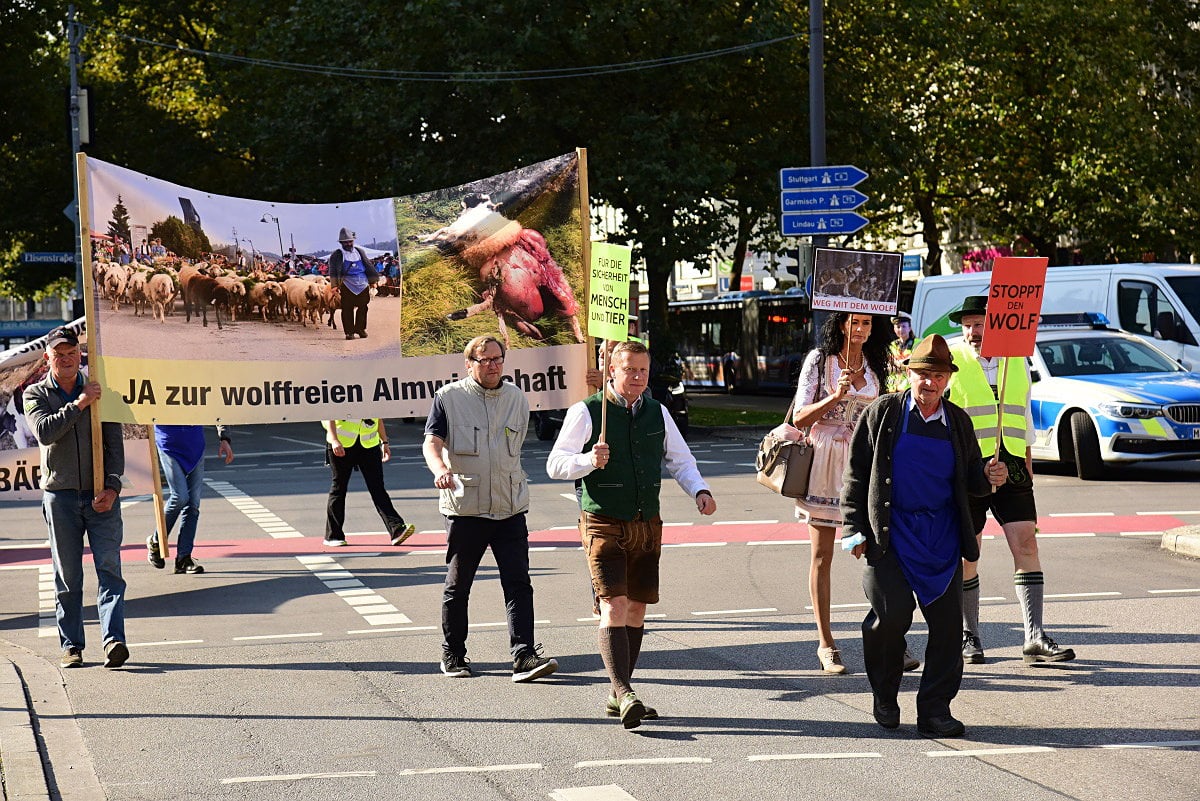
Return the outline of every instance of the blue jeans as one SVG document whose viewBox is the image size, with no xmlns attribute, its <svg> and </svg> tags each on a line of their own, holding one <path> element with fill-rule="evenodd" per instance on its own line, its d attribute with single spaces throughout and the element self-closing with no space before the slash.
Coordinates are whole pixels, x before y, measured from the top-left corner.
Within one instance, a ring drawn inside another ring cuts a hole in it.
<svg viewBox="0 0 1200 801">
<path fill-rule="evenodd" d="M 165 503 L 164 512 L 168 538 L 176 522 L 182 514 L 182 520 L 179 531 L 176 558 L 188 556 L 192 553 L 199 520 L 204 471 L 203 456 L 191 472 L 186 472 L 176 459 L 159 449 L 160 458 L 170 494 Z"/>
<path fill-rule="evenodd" d="M 85 645 L 83 618 L 83 552 L 85 531 L 91 550 L 99 587 L 97 604 L 104 646 L 113 641 L 125 641 L 124 602 L 126 582 L 122 579 L 120 550 L 123 532 L 119 499 L 109 511 L 102 514 L 92 508 L 93 493 L 68 490 L 53 492 L 46 490 L 43 499 L 43 514 L 48 527 L 56 586 L 56 617 L 62 649 L 74 646 L 82 650 Z"/>
<path fill-rule="evenodd" d="M 476 573 L 485 551 L 490 547 L 496 561 L 505 600 L 511 653 L 515 660 L 534 647 L 534 619 L 533 590 L 529 573 L 529 554 L 528 533 L 525 513 L 500 520 L 468 516 L 446 518 L 448 545 L 446 559 L 448 567 L 444 590 L 442 612 L 443 650 L 465 657 L 468 631 L 468 608 L 470 593 Z"/>
</svg>

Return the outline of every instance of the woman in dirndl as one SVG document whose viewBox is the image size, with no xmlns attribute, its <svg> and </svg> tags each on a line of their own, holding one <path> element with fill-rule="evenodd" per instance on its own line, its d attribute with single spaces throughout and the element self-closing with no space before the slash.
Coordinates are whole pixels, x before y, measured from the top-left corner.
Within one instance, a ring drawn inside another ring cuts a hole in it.
<svg viewBox="0 0 1200 801">
<path fill-rule="evenodd" d="M 836 532 L 843 524 L 839 500 L 852 430 L 863 410 L 885 390 L 889 367 L 885 325 L 873 326 L 874 318 L 869 314 L 835 312 L 828 315 L 821 330 L 819 345 L 805 357 L 793 404 L 793 423 L 798 427 L 808 426 L 814 452 L 807 495 L 796 500 L 796 517 L 807 524 L 811 547 L 809 590 L 820 643 L 817 653 L 823 672 L 838 674 L 847 672 L 833 637 L 830 615 L 832 562 Z"/>
</svg>

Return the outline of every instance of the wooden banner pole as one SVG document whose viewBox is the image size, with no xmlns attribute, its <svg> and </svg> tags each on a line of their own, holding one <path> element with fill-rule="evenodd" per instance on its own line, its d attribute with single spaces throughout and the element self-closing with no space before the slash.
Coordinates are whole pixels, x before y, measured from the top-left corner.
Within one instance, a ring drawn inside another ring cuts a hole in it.
<svg viewBox="0 0 1200 801">
<path fill-rule="evenodd" d="M 999 369 L 997 392 L 997 436 L 994 457 L 998 462 L 1002 445 L 1004 424 L 1004 402 L 1005 390 L 1009 361 L 1009 357 L 1001 357 Z M 993 493 L 997 491 L 997 487 L 993 484 L 992 489 Z"/>
<path fill-rule="evenodd" d="M 165 507 L 162 490 L 162 483 L 160 473 L 160 463 L 156 443 L 156 426 L 151 424 L 146 427 L 149 437 L 150 463 L 153 491 L 153 503 L 158 539 L 159 556 L 165 560 L 169 558 L 169 550 L 168 533 L 165 517 Z"/>
<path fill-rule="evenodd" d="M 601 412 L 601 429 L 598 442 L 602 443 L 606 443 L 607 418 L 607 380 L 609 360 L 610 359 L 607 344 L 607 340 L 601 340 L 600 368 L 601 376 L 601 393 L 602 397 Z"/>
</svg>

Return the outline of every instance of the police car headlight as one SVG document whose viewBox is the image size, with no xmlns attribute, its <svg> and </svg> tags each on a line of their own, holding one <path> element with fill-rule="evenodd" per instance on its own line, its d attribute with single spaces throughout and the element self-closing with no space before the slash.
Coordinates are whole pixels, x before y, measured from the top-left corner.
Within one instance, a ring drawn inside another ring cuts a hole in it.
<svg viewBox="0 0 1200 801">
<path fill-rule="evenodd" d="M 1147 419 L 1164 415 L 1161 406 L 1150 404 L 1126 403 L 1109 402 L 1098 404 L 1098 409 L 1107 416 L 1117 418 Z"/>
</svg>

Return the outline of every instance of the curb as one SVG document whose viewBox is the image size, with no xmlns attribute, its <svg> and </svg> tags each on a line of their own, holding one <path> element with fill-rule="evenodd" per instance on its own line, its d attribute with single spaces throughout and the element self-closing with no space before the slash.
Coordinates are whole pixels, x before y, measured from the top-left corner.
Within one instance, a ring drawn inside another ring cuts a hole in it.
<svg viewBox="0 0 1200 801">
<path fill-rule="evenodd" d="M 1161 548 L 1186 556 L 1200 559 L 1200 526 L 1193 525 L 1172 529 L 1163 533 L 1161 541 Z"/>
<path fill-rule="evenodd" d="M 690 426 L 689 438 L 692 434 L 720 439 L 739 440 L 757 442 L 761 441 L 774 426 Z"/>
<path fill-rule="evenodd" d="M 3 773 L 3 797 L 9 801 L 43 801 L 50 798 L 41 756 L 36 741 L 24 682 L 16 665 L 8 659 L 0 659 L 0 769 Z"/>
</svg>

